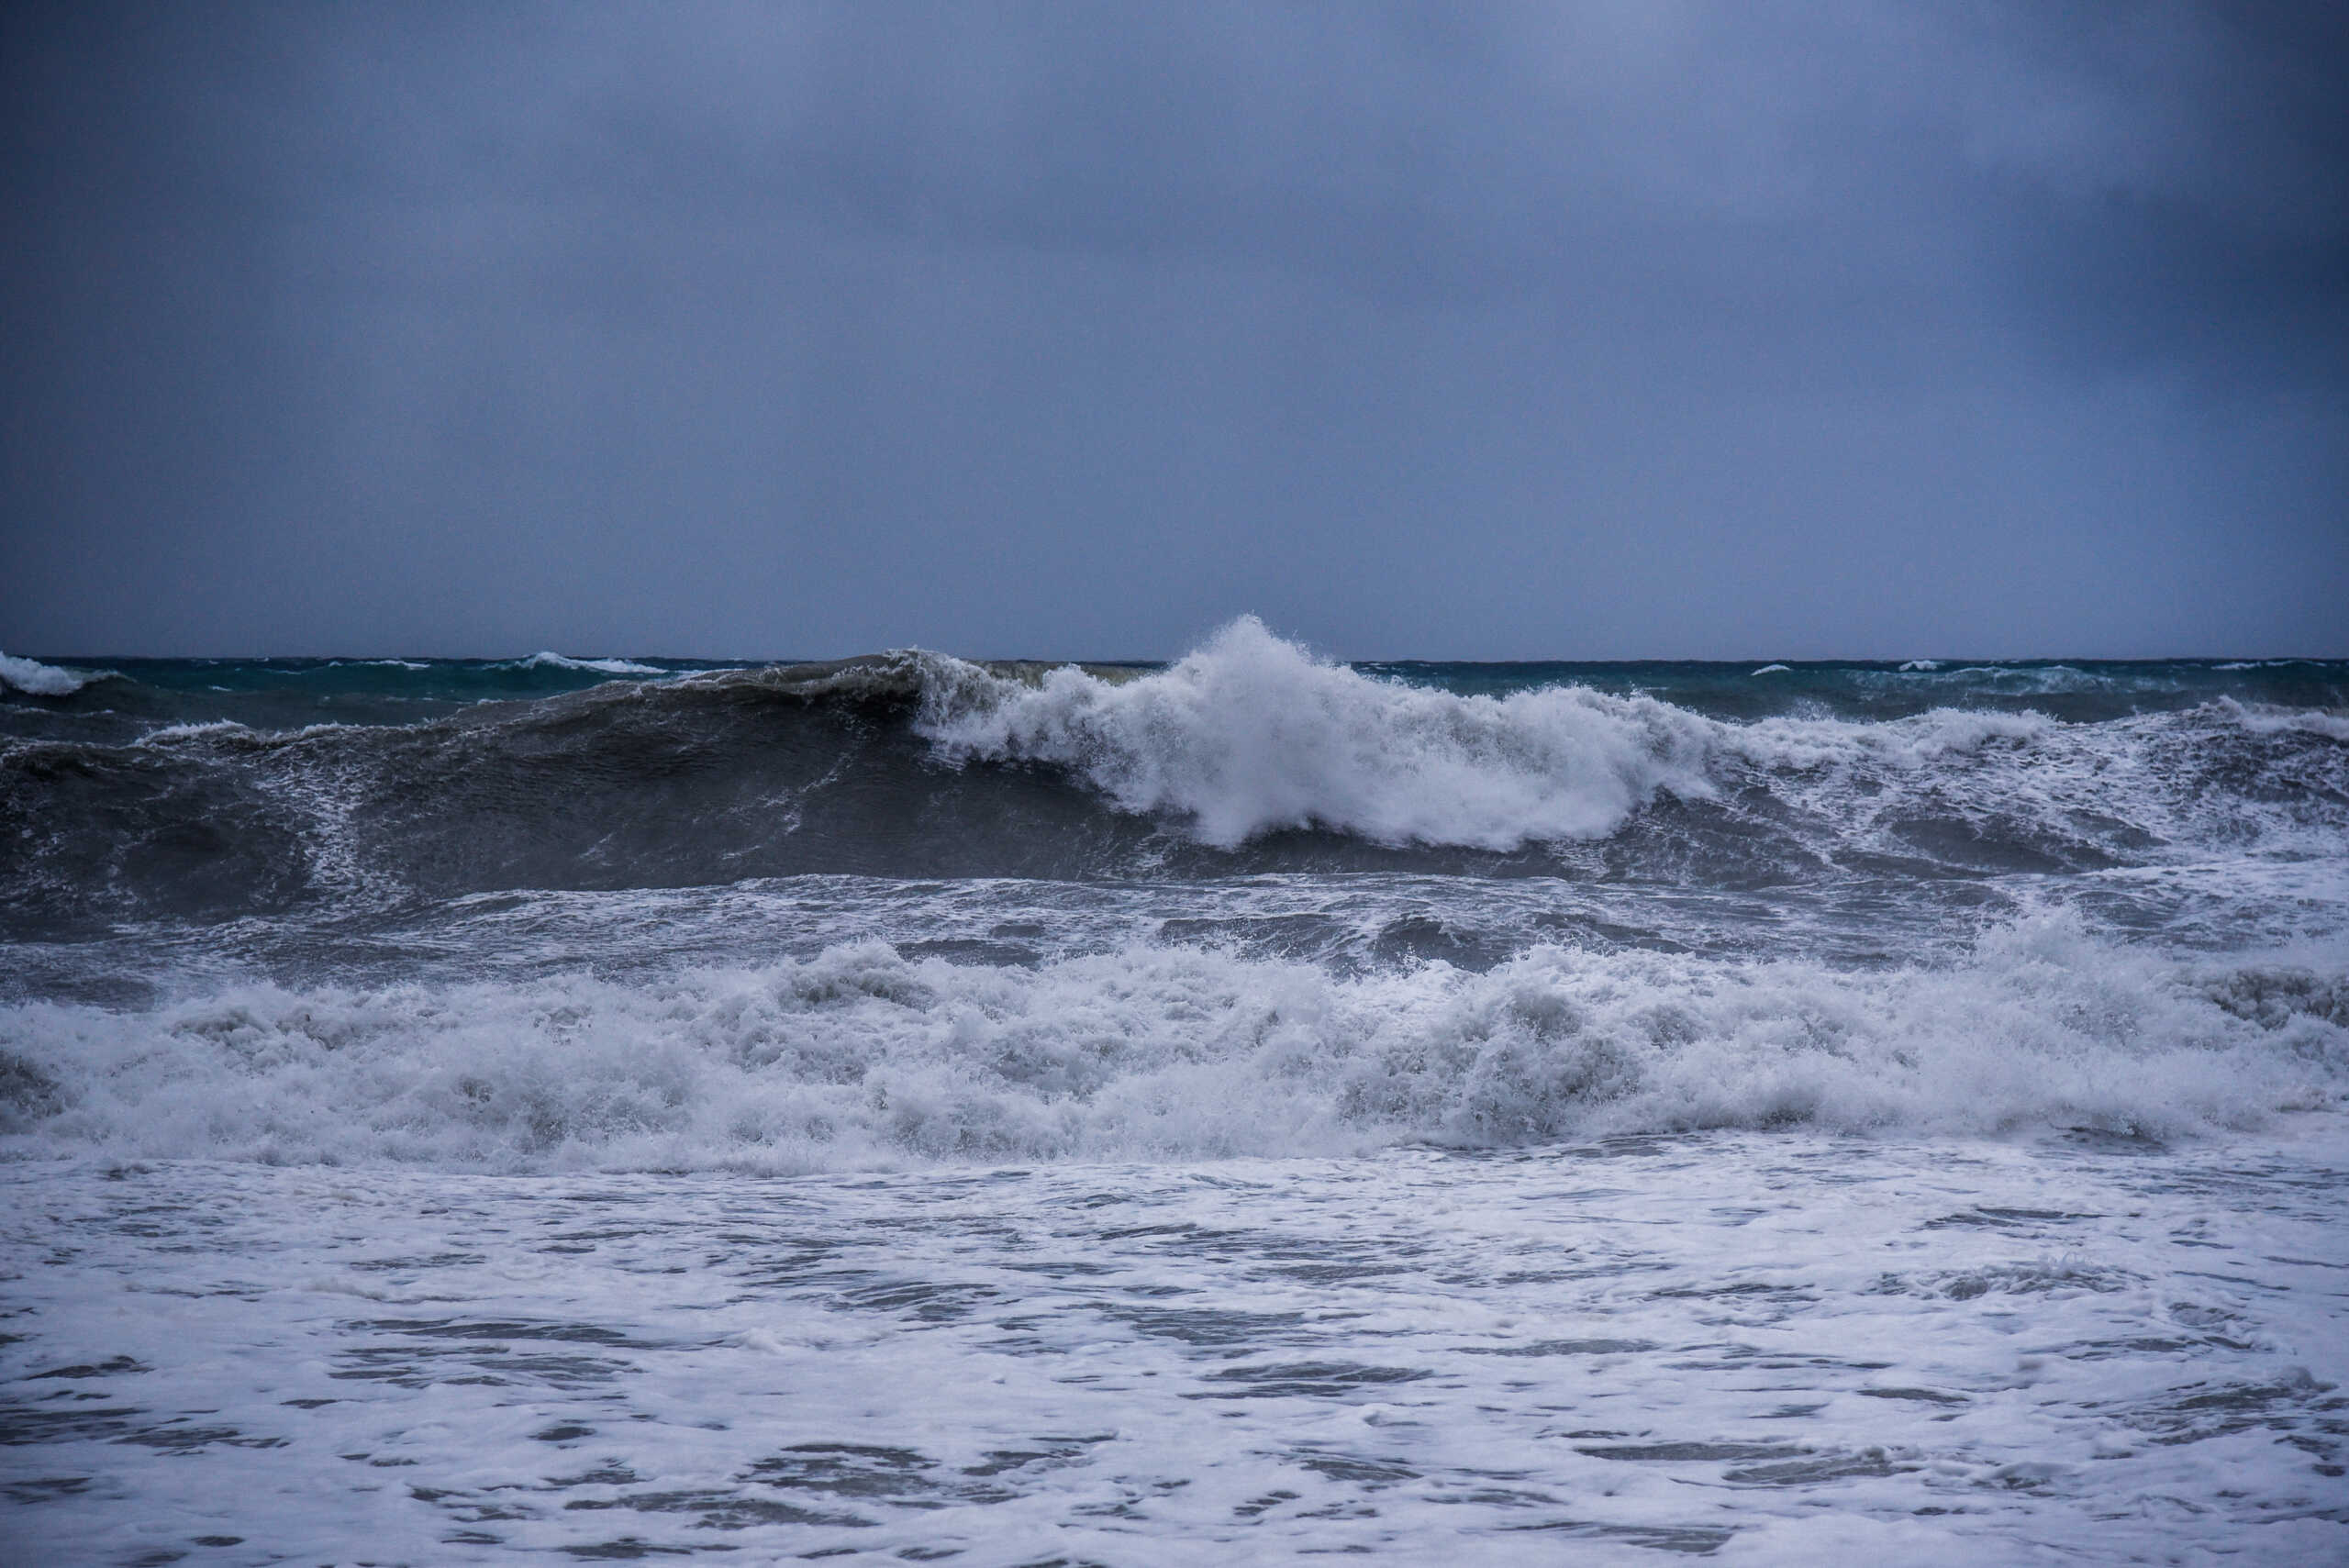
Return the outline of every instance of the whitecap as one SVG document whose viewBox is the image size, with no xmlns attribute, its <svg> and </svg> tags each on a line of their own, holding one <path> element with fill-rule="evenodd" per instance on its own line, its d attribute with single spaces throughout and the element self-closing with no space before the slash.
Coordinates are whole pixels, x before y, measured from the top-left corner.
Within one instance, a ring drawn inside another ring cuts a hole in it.
<svg viewBox="0 0 2349 1568">
<path fill-rule="evenodd" d="M 1106 680 L 1068 665 L 1031 684 L 990 675 L 974 666 L 923 655 L 921 729 L 948 761 L 1037 761 L 1070 768 L 1127 812 L 1180 814 L 1199 840 L 1228 849 L 1265 832 L 1318 827 L 1389 843 L 1424 842 L 1506 850 L 1531 841 L 1603 838 L 1662 791 L 1709 798 L 1704 762 L 1716 726 L 1670 704 L 1560 685 L 1497 697 L 1462 695 L 1377 679 L 1314 657 L 1245 617 L 1168 669 L 1136 679 Z"/>
<path fill-rule="evenodd" d="M 2222 696 L 2215 705 L 2246 731 L 2260 734 L 2276 734 L 2294 731 L 2322 735 L 2336 740 L 2349 740 L 2349 714 L 2313 710 L 2299 710 L 2243 704 Z"/>
<path fill-rule="evenodd" d="M 233 720 L 220 719 L 167 725 L 150 731 L 139 738 L 133 744 L 144 746 L 166 743 L 210 735 L 255 733 L 247 726 Z"/>
<path fill-rule="evenodd" d="M 66 696 L 106 676 L 105 673 L 75 671 L 44 664 L 33 660 L 0 654 L 0 684 L 28 695 L 43 696 Z"/>
<path fill-rule="evenodd" d="M 1946 707 L 1885 723 L 1794 714 L 1742 723 L 1714 719 L 1644 695 L 1614 695 L 1571 684 L 1484 697 L 1408 684 L 1317 659 L 1247 617 L 1166 669 L 1112 680 L 1073 665 L 1013 679 L 944 655 L 909 651 L 787 676 L 795 695 L 891 695 L 918 704 L 917 728 L 947 763 L 1040 762 L 1065 770 L 1121 811 L 1156 817 L 1190 839 L 1226 850 L 1284 829 L 1330 830 L 1387 844 L 1443 845 L 1498 851 L 1609 837 L 1664 796 L 1694 803 L 1730 800 L 1753 785 L 1898 854 L 1904 811 L 1954 812 L 2002 837 L 2014 822 L 2047 842 L 2073 842 L 2081 798 L 2173 844 L 2258 831 L 2272 849 L 2310 837 L 2310 816 L 2177 791 L 2180 746 L 2203 734 L 2207 719 L 2154 714 L 2094 726 L 2067 726 L 2043 713 Z M 2321 715 L 2286 724 L 2243 720 L 2243 728 L 2331 734 L 2335 721 Z M 2080 673 L 2059 668 L 2015 673 L 2043 689 Z"/>
<path fill-rule="evenodd" d="M 512 662 L 512 667 L 523 669 L 555 668 L 615 675 L 657 675 L 668 673 L 656 667 L 615 658 L 596 659 L 577 659 L 549 651 L 542 651 L 524 659 Z"/>
</svg>

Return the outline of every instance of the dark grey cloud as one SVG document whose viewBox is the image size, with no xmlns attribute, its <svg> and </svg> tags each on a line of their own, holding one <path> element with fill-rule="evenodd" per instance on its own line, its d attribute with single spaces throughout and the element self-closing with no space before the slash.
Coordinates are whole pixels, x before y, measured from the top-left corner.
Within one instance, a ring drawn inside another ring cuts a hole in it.
<svg viewBox="0 0 2349 1568">
<path fill-rule="evenodd" d="M 977 652 L 1156 654 L 1247 608 L 1341 653 L 1466 656 L 2349 650 L 2337 585 L 2349 578 L 2349 27 L 2324 6 L 1636 4 L 1572 6 L 15 7 L 0 24 L 10 241 L 1 261 L 0 646 L 17 650 L 836 652 L 907 640 Z"/>
</svg>

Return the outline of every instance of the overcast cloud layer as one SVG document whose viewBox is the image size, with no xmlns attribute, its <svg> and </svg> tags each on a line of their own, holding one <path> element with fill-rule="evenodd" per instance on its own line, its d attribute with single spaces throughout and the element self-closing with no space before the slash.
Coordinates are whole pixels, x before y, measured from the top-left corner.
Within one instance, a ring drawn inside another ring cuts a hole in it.
<svg viewBox="0 0 2349 1568">
<path fill-rule="evenodd" d="M 0 261 L 0 647 L 13 651 L 836 654 L 909 642 L 980 654 L 1163 657 L 1241 610 L 1344 656 L 1538 657 L 2349 652 L 2349 12 L 2337 6 L 1769 3 L 1293 6 L 12 6 L 0 19 L 6 239 Z"/>
</svg>

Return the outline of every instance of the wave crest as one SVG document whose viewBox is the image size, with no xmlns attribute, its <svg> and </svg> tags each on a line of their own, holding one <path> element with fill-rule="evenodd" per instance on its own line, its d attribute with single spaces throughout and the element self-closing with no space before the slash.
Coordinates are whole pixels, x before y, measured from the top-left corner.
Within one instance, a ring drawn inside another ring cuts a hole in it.
<svg viewBox="0 0 2349 1568">
<path fill-rule="evenodd" d="M 56 697 L 68 696 L 94 682 L 105 678 L 105 673 L 81 672 L 48 665 L 33 660 L 0 654 L 0 685 L 31 695 Z"/>
<path fill-rule="evenodd" d="M 542 651 L 526 658 L 511 662 L 514 667 L 519 669 L 553 669 L 613 675 L 662 675 L 670 673 L 657 667 L 616 658 L 583 659 L 571 657 L 549 651 Z M 413 670 L 429 667 L 397 661 L 380 661 L 373 662 L 394 664 Z"/>
<path fill-rule="evenodd" d="M 1530 841 L 1604 838 L 1661 791 L 1703 799 L 1713 792 L 1704 770 L 1713 725 L 1667 704 L 1563 685 L 1496 697 L 1457 695 L 1380 680 L 1311 656 L 1245 617 L 1166 670 L 1117 684 L 1071 666 L 1050 672 L 1033 687 L 998 680 L 988 689 L 962 678 L 950 690 L 927 692 L 918 728 L 951 761 L 1044 762 L 1070 769 L 1129 813 L 1180 813 L 1203 842 L 1227 850 L 1268 831 L 1322 828 L 1391 844 L 1416 842 L 1508 851 Z"/>
</svg>

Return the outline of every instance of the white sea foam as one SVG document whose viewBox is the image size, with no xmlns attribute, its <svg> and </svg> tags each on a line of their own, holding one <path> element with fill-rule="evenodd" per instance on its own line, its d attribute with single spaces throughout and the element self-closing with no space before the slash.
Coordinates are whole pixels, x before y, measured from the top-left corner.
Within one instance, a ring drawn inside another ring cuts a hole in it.
<svg viewBox="0 0 2349 1568">
<path fill-rule="evenodd" d="M 246 735 L 257 733 L 248 726 L 234 720 L 217 719 L 162 726 L 140 736 L 133 744 L 145 746 L 168 743 L 206 736 Z"/>
<path fill-rule="evenodd" d="M 1783 663 L 1772 663 L 1758 668 L 1751 673 L 1753 676 L 1790 672 L 1790 667 Z"/>
<path fill-rule="evenodd" d="M 2283 1111 L 2335 1107 L 2349 1086 L 2349 978 L 2232 962 L 2212 970 L 2103 943 L 2058 915 L 1992 931 L 1961 962 L 1856 973 L 1801 961 L 1752 962 L 1541 947 L 1482 975 L 1435 963 L 1345 977 L 1305 964 L 1141 944 L 1027 969 L 961 967 L 868 941 L 755 970 L 697 972 L 635 987 L 583 976 L 520 983 L 409 984 L 375 991 L 234 988 L 140 1014 L 31 1003 L 0 1012 L 10 1149 L 20 1155 L 69 1152 L 491 1168 L 854 1168 L 914 1162 L 1331 1154 L 1408 1141 L 1508 1146 L 1601 1133 L 1799 1124 L 1839 1130 L 1989 1131 L 2051 1122 L 2167 1136 L 2257 1125 Z"/>
<path fill-rule="evenodd" d="M 102 673 L 75 671 L 44 664 L 33 660 L 0 654 L 0 684 L 32 695 L 53 696 L 69 695 L 103 676 Z"/>
<path fill-rule="evenodd" d="M 1032 685 L 996 679 L 975 693 L 967 679 L 930 704 L 919 726 L 947 758 L 1046 761 L 1073 768 L 1127 811 L 1183 813 L 1203 841 L 1228 848 L 1263 832 L 1317 825 L 1392 843 L 1413 840 L 1508 849 L 1532 840 L 1600 838 L 1662 789 L 1699 797 L 1712 793 L 1702 766 L 1713 725 L 1654 699 L 1605 696 L 1579 687 L 1554 687 L 1500 697 L 1463 696 L 1374 679 L 1311 656 L 1245 617 L 1162 673 L 1115 684 L 1066 666 Z"/>
<path fill-rule="evenodd" d="M 542 651 L 524 659 L 513 662 L 516 668 L 556 668 L 616 675 L 633 674 L 656 675 L 667 673 L 656 667 L 615 658 L 596 659 L 576 659 L 549 651 Z"/>
<path fill-rule="evenodd" d="M 2339 1120 L 2165 1151 L 2075 1138 L 1993 1142 L 1780 1134 L 1623 1140 L 1508 1160 L 1408 1150 L 1364 1160 L 1074 1165 L 755 1182 L 727 1176 L 504 1177 L 116 1161 L 0 1164 L 0 1261 L 9 1274 L 0 1541 L 39 1542 L 39 1562 L 231 1562 L 473 1563 L 687 1557 L 726 1545 L 733 1562 L 1297 1563 L 1339 1554 L 1451 1568 L 1649 1568 L 1683 1560 L 1766 1566 L 2341 1562 L 2336 1388 L 2349 1377 Z"/>
</svg>

